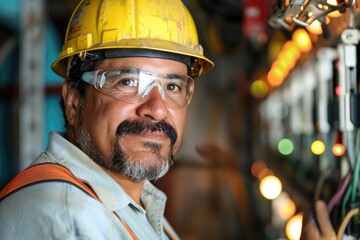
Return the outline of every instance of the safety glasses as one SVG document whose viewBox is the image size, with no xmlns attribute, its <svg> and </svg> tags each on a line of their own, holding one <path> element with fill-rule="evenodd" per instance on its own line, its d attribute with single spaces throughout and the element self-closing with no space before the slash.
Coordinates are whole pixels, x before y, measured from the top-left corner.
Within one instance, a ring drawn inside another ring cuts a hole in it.
<svg viewBox="0 0 360 240">
<path fill-rule="evenodd" d="M 130 103 L 139 103 L 151 92 L 154 87 L 157 87 L 160 94 L 167 107 L 174 109 L 185 107 L 190 103 L 194 89 L 194 80 L 189 76 L 178 74 L 158 74 L 139 69 L 107 69 L 105 70 L 101 70 L 86 72 L 82 74 L 82 80 L 95 86 L 95 88 L 107 95 L 123 102 Z"/>
</svg>

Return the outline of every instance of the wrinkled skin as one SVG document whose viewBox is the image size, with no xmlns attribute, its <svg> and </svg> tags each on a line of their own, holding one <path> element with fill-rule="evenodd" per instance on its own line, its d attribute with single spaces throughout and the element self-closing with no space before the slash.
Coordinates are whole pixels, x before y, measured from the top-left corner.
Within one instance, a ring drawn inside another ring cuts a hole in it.
<svg viewBox="0 0 360 240">
<path fill-rule="evenodd" d="M 172 157 L 178 150 L 182 140 L 187 112 L 187 107 L 176 109 L 171 109 L 166 106 L 157 88 L 153 88 L 149 94 L 139 103 L 132 104 L 119 101 L 100 92 L 91 85 L 87 87 L 85 99 L 82 104 L 75 90 L 65 83 L 63 87 L 63 94 L 65 109 L 65 113 L 68 125 L 67 138 L 81 149 L 97 163 L 138 202 L 143 183 L 147 175 L 129 176 L 116 167 L 116 163 L 126 160 L 128 165 L 144 172 L 157 170 L 157 176 L 153 180 L 165 174 Z M 135 57 L 106 59 L 99 65 L 97 69 L 138 68 L 161 74 L 173 73 L 187 75 L 187 68 L 185 64 L 171 60 L 155 58 Z M 126 121 L 139 122 L 147 126 L 162 122 L 176 133 L 176 139 L 171 139 L 163 128 L 159 131 L 152 131 L 148 129 L 140 132 L 121 132 L 118 127 Z M 119 159 L 124 153 L 127 158 Z"/>
</svg>

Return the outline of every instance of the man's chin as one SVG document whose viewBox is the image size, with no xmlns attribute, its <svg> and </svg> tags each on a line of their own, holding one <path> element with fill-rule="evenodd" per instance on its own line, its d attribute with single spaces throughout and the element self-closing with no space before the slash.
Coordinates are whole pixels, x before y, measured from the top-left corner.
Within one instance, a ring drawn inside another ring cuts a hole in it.
<svg viewBox="0 0 360 240">
<path fill-rule="evenodd" d="M 137 163 L 140 165 L 155 167 L 161 166 L 166 160 L 166 162 L 170 161 L 169 156 L 166 154 L 162 155 L 155 151 L 149 150 L 138 151 L 134 156 L 129 156 L 132 162 Z"/>
</svg>

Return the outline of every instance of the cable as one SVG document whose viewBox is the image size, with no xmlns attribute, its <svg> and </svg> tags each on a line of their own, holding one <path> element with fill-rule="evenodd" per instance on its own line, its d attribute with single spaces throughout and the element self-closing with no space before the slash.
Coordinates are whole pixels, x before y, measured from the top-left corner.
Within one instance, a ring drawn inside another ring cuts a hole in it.
<svg viewBox="0 0 360 240">
<path fill-rule="evenodd" d="M 344 234 L 346 227 L 349 223 L 352 217 L 355 215 L 359 214 L 359 208 L 355 208 L 351 210 L 346 214 L 346 215 L 339 228 L 337 235 L 337 240 L 341 240 Z"/>
<path fill-rule="evenodd" d="M 341 215 L 345 216 L 344 220 L 343 221 L 340 226 L 338 233 L 338 239 L 342 239 L 341 238 L 344 233 L 345 229 L 351 218 L 353 216 L 359 213 L 359 208 L 355 208 L 351 210 L 345 215 L 346 211 L 346 207 L 351 203 L 356 203 L 357 198 L 357 190 L 359 178 L 360 170 L 360 154 L 359 154 L 351 175 L 351 178 L 341 203 Z M 356 146 L 356 150 L 358 150 L 359 145 L 359 142 L 357 141 Z M 358 130 L 357 132 L 357 140 L 359 140 L 358 136 L 359 132 Z"/>
<path fill-rule="evenodd" d="M 356 133 L 356 152 L 360 153 L 360 129 L 358 128 L 355 129 Z M 355 166 L 356 170 L 360 177 L 360 169 L 359 169 L 360 167 L 359 166 Z M 358 192 L 360 192 L 360 184 L 357 184 L 358 188 Z M 358 162 L 356 163 L 360 165 L 360 159 L 359 159 L 360 157 L 358 157 Z"/>
<path fill-rule="evenodd" d="M 351 196 L 351 202 L 354 203 L 356 202 L 358 182 L 359 178 L 360 168 L 360 153 L 359 156 L 357 160 L 353 175 L 353 182 Z"/>
<path fill-rule="evenodd" d="M 353 183 L 351 197 L 351 202 L 354 203 L 356 202 L 357 192 L 358 184 L 359 180 L 360 168 L 360 155 L 359 153 L 357 160 L 355 164 L 353 175 Z"/>
<path fill-rule="evenodd" d="M 321 192 L 326 181 L 329 176 L 330 176 L 331 172 L 330 170 L 325 170 L 320 172 L 320 175 L 315 188 L 314 199 L 315 200 L 320 198 Z"/>
<path fill-rule="evenodd" d="M 350 168 L 353 169 L 354 169 L 356 159 L 355 154 L 356 156 L 354 149 L 354 142 L 353 133 L 349 131 L 345 132 L 344 133 L 347 145 L 347 154 L 350 164 Z"/>
<path fill-rule="evenodd" d="M 324 154 L 322 154 L 319 158 L 319 166 L 320 176 L 315 188 L 314 198 L 315 200 L 320 198 L 324 185 L 326 181 L 331 175 L 332 172 L 334 168 L 333 163 L 331 163 L 335 161 L 331 161 L 334 157 L 332 153 L 331 148 L 326 148 Z M 318 138 L 320 139 L 324 139 L 323 141 L 325 142 L 325 146 L 330 146 L 336 139 L 336 134 L 335 132 L 331 133 L 332 132 L 328 133 L 324 133 L 321 135 L 319 134 Z M 339 201 L 335 202 L 339 204 Z M 341 186 L 343 185 L 342 183 Z"/>
<path fill-rule="evenodd" d="M 341 206 L 341 202 L 351 182 L 352 174 L 351 170 L 349 168 L 349 170 L 343 178 L 339 186 L 337 191 L 331 199 L 329 203 L 328 204 L 328 211 L 330 214 L 336 205 L 337 205 Z M 340 134 L 340 133 L 335 131 L 333 134 L 335 136 L 331 137 L 333 138 L 335 143 L 339 142 Z M 326 145 L 329 145 L 333 144 L 331 140 L 328 140 L 328 144 Z M 355 146 L 358 147 L 358 145 Z"/>
<path fill-rule="evenodd" d="M 351 176 L 351 174 L 352 173 L 348 172 L 345 177 L 339 189 L 334 196 L 333 196 L 328 205 L 328 212 L 331 212 L 333 209 L 335 205 L 340 203 L 343 196 L 346 190 L 349 185 L 350 180 Z"/>
<path fill-rule="evenodd" d="M 352 185 L 354 185 L 354 183 L 351 178 L 349 185 L 349 186 L 346 190 L 344 197 L 342 201 L 341 208 L 341 214 L 344 215 L 345 215 L 346 211 L 346 206 L 348 203 L 351 196 L 351 193 Z"/>
</svg>

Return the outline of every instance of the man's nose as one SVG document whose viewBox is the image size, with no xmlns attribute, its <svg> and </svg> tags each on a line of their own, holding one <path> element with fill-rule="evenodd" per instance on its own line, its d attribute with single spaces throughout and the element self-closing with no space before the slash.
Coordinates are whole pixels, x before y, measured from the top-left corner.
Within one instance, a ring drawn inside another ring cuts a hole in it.
<svg viewBox="0 0 360 240">
<path fill-rule="evenodd" d="M 156 87 L 157 88 L 160 94 L 163 101 L 165 101 L 165 94 L 163 88 L 159 82 L 153 82 L 153 83 L 149 85 L 145 92 L 144 92 L 142 97 L 144 98 L 145 97 L 150 94 L 154 87 Z"/>
<path fill-rule="evenodd" d="M 143 96 L 143 98 L 140 104 L 137 108 L 137 114 L 142 117 L 147 117 L 153 120 L 159 121 L 165 119 L 168 115 L 168 109 L 165 102 L 165 96 L 162 89 L 161 85 L 157 83 L 153 85 L 147 89 Z"/>
</svg>

